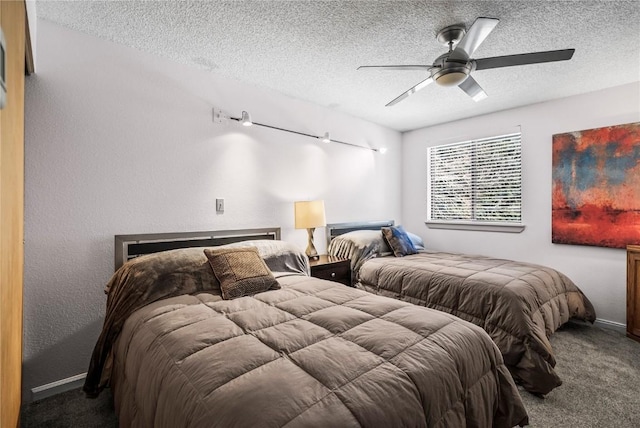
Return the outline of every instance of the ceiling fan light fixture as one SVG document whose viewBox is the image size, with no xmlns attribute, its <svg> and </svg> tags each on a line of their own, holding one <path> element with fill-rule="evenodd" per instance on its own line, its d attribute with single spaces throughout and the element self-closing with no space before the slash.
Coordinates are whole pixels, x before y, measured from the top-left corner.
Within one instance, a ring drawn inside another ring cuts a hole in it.
<svg viewBox="0 0 640 428">
<path fill-rule="evenodd" d="M 442 86 L 456 86 L 463 82 L 467 78 L 468 74 L 463 71 L 456 70 L 448 71 L 443 69 L 443 72 L 436 75 L 434 79 L 436 83 Z"/>
</svg>

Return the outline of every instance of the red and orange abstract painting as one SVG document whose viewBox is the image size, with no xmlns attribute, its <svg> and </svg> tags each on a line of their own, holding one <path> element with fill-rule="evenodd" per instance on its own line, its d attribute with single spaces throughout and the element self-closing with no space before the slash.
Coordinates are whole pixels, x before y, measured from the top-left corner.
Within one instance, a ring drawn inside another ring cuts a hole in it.
<svg viewBox="0 0 640 428">
<path fill-rule="evenodd" d="M 553 135 L 552 243 L 586 245 L 617 248 L 624 248 L 629 244 L 640 244 L 640 122 L 634 123 Z"/>
</svg>

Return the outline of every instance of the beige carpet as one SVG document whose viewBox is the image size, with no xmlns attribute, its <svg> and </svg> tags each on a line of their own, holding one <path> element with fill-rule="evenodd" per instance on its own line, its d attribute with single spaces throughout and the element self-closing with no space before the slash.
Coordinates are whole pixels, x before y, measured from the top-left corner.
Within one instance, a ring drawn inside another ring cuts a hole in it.
<svg viewBox="0 0 640 428">
<path fill-rule="evenodd" d="M 531 427 L 630 428 L 640 426 L 640 344 L 615 331 L 587 325 L 569 323 L 551 337 L 551 343 L 557 359 L 556 371 L 564 382 L 542 400 L 520 389 L 522 398 L 529 413 Z"/>
</svg>

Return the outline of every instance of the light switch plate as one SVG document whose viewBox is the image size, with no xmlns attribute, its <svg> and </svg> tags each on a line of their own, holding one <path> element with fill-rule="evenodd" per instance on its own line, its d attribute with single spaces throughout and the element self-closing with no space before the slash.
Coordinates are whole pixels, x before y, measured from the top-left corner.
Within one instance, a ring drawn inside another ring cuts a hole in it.
<svg viewBox="0 0 640 428">
<path fill-rule="evenodd" d="M 216 212 L 220 213 L 224 212 L 224 199 L 222 198 L 217 198 L 216 201 Z"/>
</svg>

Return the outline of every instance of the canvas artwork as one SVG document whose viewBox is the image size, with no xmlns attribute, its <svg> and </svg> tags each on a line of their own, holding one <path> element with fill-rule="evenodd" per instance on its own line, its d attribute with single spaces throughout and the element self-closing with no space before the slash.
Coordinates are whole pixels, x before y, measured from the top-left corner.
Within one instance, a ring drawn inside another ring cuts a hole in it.
<svg viewBox="0 0 640 428">
<path fill-rule="evenodd" d="M 588 245 L 617 248 L 624 248 L 629 244 L 640 244 L 640 122 L 553 135 L 552 243 Z"/>
</svg>

